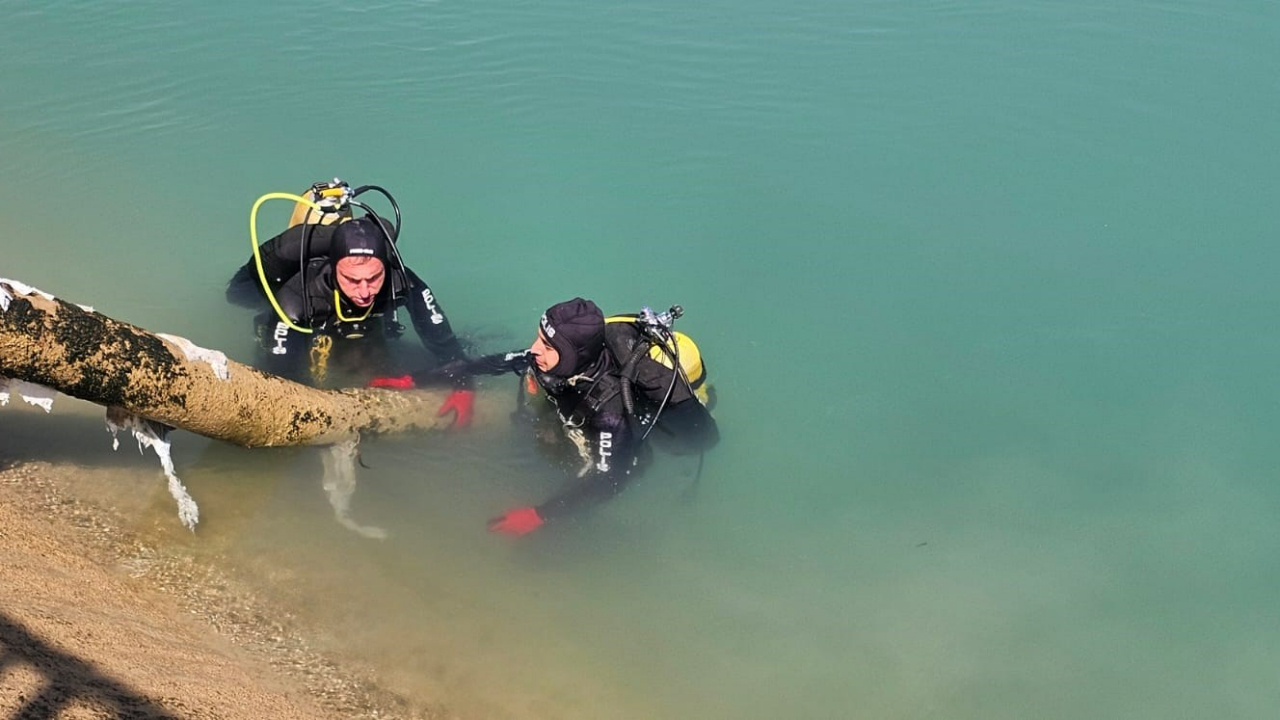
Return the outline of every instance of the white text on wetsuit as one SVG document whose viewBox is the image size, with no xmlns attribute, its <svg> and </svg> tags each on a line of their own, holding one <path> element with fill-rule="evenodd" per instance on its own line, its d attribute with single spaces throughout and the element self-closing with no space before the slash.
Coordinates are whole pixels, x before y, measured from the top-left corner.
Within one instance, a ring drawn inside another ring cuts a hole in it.
<svg viewBox="0 0 1280 720">
<path fill-rule="evenodd" d="M 288 328 L 286 324 L 282 322 L 277 322 L 273 335 L 275 344 L 271 351 L 273 354 L 282 355 L 287 353 L 286 341 L 288 336 Z"/>
<path fill-rule="evenodd" d="M 609 458 L 612 454 L 611 450 L 612 444 L 612 433 L 605 432 L 601 432 L 599 441 L 600 453 L 600 460 L 596 468 L 601 472 L 609 472 Z"/>
<path fill-rule="evenodd" d="M 431 289 L 427 288 L 422 291 L 422 297 L 427 309 L 431 313 L 430 318 L 432 323 L 438 325 L 444 321 L 444 316 L 434 304 L 435 301 Z"/>
</svg>

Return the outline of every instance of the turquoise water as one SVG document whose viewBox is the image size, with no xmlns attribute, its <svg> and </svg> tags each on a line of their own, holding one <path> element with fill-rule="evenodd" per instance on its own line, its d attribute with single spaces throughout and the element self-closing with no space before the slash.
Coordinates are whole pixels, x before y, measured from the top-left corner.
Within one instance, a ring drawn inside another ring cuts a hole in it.
<svg viewBox="0 0 1280 720">
<path fill-rule="evenodd" d="M 334 176 L 390 188 L 404 209 L 406 260 L 430 281 L 456 327 L 487 352 L 525 344 L 543 307 L 578 294 L 614 311 L 682 303 L 719 389 L 722 441 L 692 494 L 690 464 L 669 458 L 623 497 L 572 527 L 516 543 L 486 534 L 484 518 L 545 497 L 557 480 L 516 429 L 368 443 L 352 514 L 391 533 L 382 543 L 358 537 L 333 521 L 311 452 L 238 450 L 179 433 L 177 468 L 205 512 L 198 534 L 171 538 L 252 569 L 321 628 L 329 651 L 369 664 L 390 688 L 470 717 L 515 718 L 1259 718 L 1280 712 L 1280 632 L 1273 601 L 1280 584 L 1277 379 L 1275 158 L 1280 157 L 1280 6 L 1263 2 L 755 2 L 306 4 L 267 8 L 239 0 L 185 7 L 170 3 L 4 2 L 0 166 L 6 184 L 0 272 L 124 319 L 250 359 L 249 314 L 222 301 L 222 284 L 248 253 L 247 214 L 256 197 Z M 157 480 L 156 516 L 173 510 Z M 272 208 L 263 224 L 281 223 L 288 208 Z"/>
</svg>

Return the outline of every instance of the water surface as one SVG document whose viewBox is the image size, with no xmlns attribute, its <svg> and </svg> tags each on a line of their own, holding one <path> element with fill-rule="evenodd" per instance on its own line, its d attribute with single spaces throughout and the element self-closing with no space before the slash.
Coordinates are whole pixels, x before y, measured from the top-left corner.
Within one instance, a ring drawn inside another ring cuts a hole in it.
<svg viewBox="0 0 1280 720">
<path fill-rule="evenodd" d="M 546 305 L 579 294 L 613 312 L 681 303 L 719 389 L 722 436 L 693 493 L 691 463 L 666 458 L 625 496 L 571 526 L 514 543 L 485 533 L 485 518 L 546 497 L 559 480 L 518 428 L 368 443 L 352 516 L 391 533 L 378 543 L 334 522 L 313 450 L 245 451 L 178 433 L 177 469 L 204 510 L 199 531 L 154 530 L 257 573 L 320 629 L 329 651 L 372 664 L 389 688 L 479 718 L 898 718 L 1267 717 L 1276 714 L 1277 464 L 1274 160 L 1280 153 L 1280 17 L 1271 3 L 752 2 L 648 3 L 406 2 L 263 7 L 240 1 L 198 5 L 70 2 L 5 4 L 0 164 L 7 186 L 0 272 L 138 324 L 252 359 L 249 312 L 225 305 L 221 286 L 248 253 L 247 211 L 262 192 L 296 190 L 333 175 L 390 188 L 405 211 L 404 252 L 479 352 L 523 346 Z M 1 443 L 40 416 L 3 413 Z M 156 518 L 172 510 L 150 459 L 136 471 L 156 473 Z M 52 436 L 30 452 L 67 454 Z M 280 225 L 288 208 L 267 209 L 263 223 Z"/>
</svg>

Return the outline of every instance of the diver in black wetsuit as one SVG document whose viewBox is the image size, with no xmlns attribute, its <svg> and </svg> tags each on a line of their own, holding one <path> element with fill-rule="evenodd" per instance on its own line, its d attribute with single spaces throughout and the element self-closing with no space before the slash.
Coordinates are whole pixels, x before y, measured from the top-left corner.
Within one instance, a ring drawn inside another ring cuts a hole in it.
<svg viewBox="0 0 1280 720">
<path fill-rule="evenodd" d="M 706 405 L 703 370 L 695 347 L 687 337 L 661 327 L 636 316 L 605 317 L 592 301 L 577 298 L 550 307 L 541 318 L 535 341 L 528 350 L 487 356 L 400 378 L 375 378 L 370 386 L 404 388 L 472 375 L 512 372 L 526 375 L 528 394 L 544 394 L 555 411 L 565 436 L 576 448 L 576 479 L 568 488 L 535 507 L 520 507 L 490 521 L 490 531 L 521 536 L 552 520 L 612 497 L 639 473 L 646 438 L 651 434 L 668 450 L 677 453 L 702 453 L 718 443 L 718 429 Z"/>
<path fill-rule="evenodd" d="M 361 382 L 372 372 L 386 372 L 387 342 L 404 332 L 396 311 L 404 307 L 425 348 L 442 364 L 463 360 L 464 352 L 434 294 L 420 277 L 401 263 L 391 247 L 395 230 L 374 214 L 352 219 L 341 219 L 335 224 L 296 225 L 259 247 L 263 272 L 281 312 L 267 306 L 254 320 L 263 355 L 262 369 L 292 379 L 325 385 L 332 355 L 338 365 L 364 372 Z M 255 262 L 252 258 L 231 278 L 226 295 L 231 302 L 262 310 L 268 303 Z M 441 408 L 441 414 L 455 411 L 455 426 L 470 424 L 474 394 L 463 379 Z M 305 268 L 300 261 L 304 231 L 309 233 Z"/>
</svg>

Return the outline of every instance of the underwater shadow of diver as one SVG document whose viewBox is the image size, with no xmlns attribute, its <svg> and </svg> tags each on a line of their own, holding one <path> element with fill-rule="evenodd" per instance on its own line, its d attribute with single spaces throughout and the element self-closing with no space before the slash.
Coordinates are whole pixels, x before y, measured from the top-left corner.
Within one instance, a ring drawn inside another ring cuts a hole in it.
<svg viewBox="0 0 1280 720">
<path fill-rule="evenodd" d="M 124 719 L 178 720 L 179 716 L 147 699 L 125 685 L 105 675 L 88 662 L 52 647 L 34 635 L 18 622 L 0 612 L 0 679 L 12 667 L 22 665 L 35 669 L 42 677 L 41 686 L 33 689 L 31 697 L 18 697 L 23 704 L 10 716 L 8 720 L 32 720 L 54 718 L 74 703 L 84 702 L 110 711 L 109 717 Z"/>
</svg>

